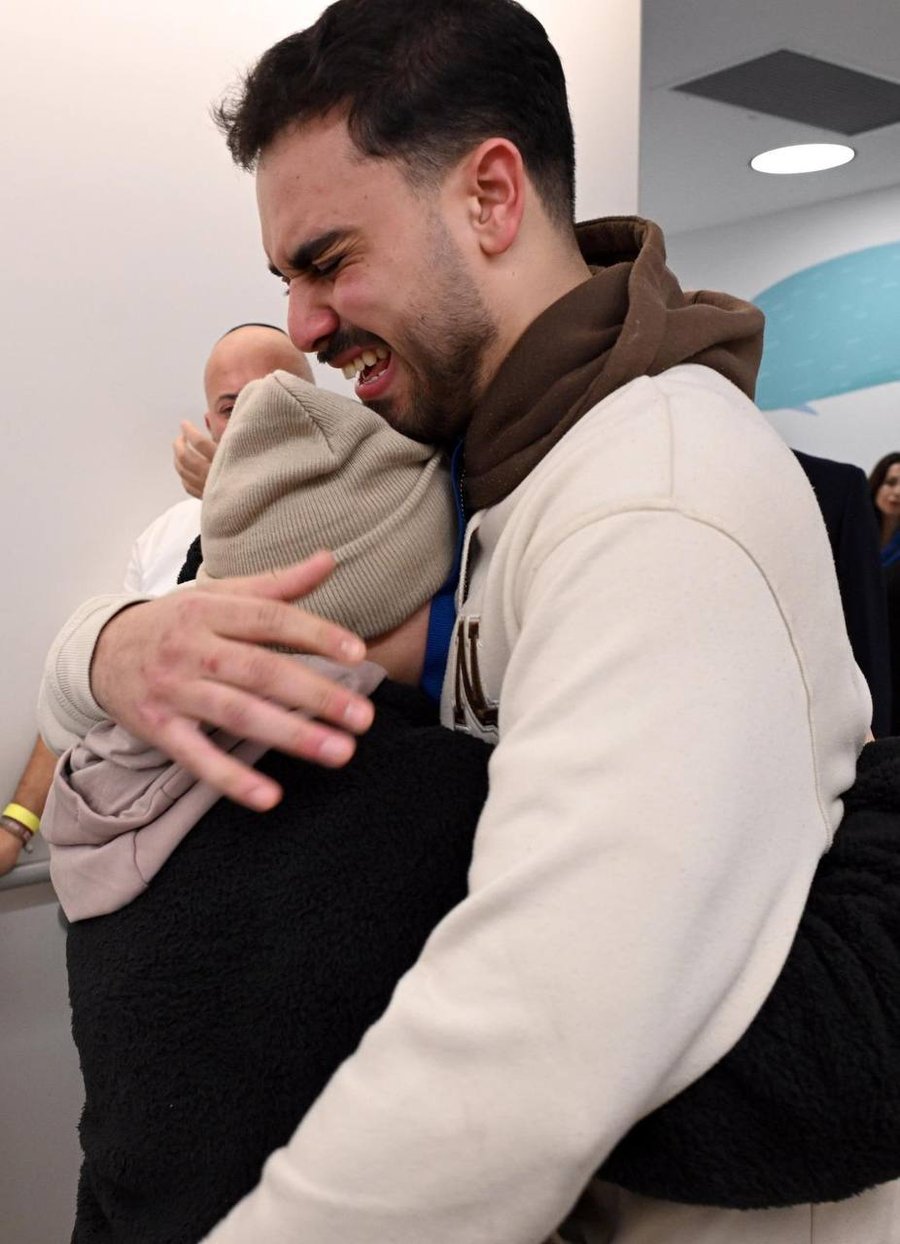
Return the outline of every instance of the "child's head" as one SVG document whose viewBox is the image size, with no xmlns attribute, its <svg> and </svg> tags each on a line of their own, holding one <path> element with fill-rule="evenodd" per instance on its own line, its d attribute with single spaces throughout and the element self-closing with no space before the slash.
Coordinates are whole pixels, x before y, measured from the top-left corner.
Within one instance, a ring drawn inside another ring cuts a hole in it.
<svg viewBox="0 0 900 1244">
<path fill-rule="evenodd" d="M 201 515 L 202 579 L 252 574 L 289 565 L 324 547 L 332 551 L 338 564 L 330 577 L 299 602 L 306 610 L 328 617 L 371 640 L 389 633 L 420 611 L 445 581 L 452 566 L 455 528 L 454 506 L 447 468 L 435 448 L 403 437 L 361 403 L 318 388 L 289 373 L 279 371 L 244 388 L 215 457 L 206 485 Z"/>
</svg>

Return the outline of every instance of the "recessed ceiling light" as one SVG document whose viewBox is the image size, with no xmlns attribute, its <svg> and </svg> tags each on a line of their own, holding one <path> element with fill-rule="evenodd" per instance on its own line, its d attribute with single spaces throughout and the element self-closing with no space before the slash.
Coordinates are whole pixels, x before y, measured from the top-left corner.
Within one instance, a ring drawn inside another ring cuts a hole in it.
<svg viewBox="0 0 900 1244">
<path fill-rule="evenodd" d="M 809 173 L 838 167 L 849 162 L 855 158 L 856 153 L 854 149 L 842 144 L 819 143 L 792 145 L 769 150 L 759 154 L 751 160 L 750 165 L 755 171 L 779 175 Z"/>
</svg>

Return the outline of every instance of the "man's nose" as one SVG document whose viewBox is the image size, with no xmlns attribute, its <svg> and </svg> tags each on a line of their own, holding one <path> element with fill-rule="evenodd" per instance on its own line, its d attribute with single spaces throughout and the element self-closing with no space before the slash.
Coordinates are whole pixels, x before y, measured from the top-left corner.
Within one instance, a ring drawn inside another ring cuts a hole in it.
<svg viewBox="0 0 900 1244">
<path fill-rule="evenodd" d="M 317 353 L 325 347 L 329 338 L 338 328 L 340 319 L 320 293 L 300 279 L 296 278 L 290 282 L 287 324 L 289 336 L 296 347 L 304 353 Z"/>
</svg>

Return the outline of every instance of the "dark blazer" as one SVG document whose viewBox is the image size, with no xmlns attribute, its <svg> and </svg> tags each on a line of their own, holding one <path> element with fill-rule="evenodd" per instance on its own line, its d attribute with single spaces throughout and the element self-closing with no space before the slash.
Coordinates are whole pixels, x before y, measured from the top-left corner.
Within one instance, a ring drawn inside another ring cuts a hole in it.
<svg viewBox="0 0 900 1244">
<path fill-rule="evenodd" d="M 865 473 L 856 466 L 811 456 L 795 450 L 795 456 L 809 479 L 822 512 L 832 549 L 847 630 L 855 658 L 868 683 L 873 703 L 872 729 L 876 737 L 892 733 L 891 663 L 887 608 L 879 555 L 879 538 Z"/>
<path fill-rule="evenodd" d="M 888 625 L 890 648 L 891 686 L 891 717 L 890 734 L 897 735 L 900 731 L 900 561 L 882 569 L 886 591 Z"/>
</svg>

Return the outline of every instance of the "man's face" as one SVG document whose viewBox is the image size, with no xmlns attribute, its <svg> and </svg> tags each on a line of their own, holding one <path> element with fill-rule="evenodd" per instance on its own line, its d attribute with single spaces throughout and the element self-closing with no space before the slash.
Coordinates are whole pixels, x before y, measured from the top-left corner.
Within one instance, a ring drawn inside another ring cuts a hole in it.
<svg viewBox="0 0 900 1244">
<path fill-rule="evenodd" d="M 254 326 L 246 326 L 230 333 L 216 344 L 207 363 L 203 381 L 208 408 L 204 418 L 211 437 L 217 444 L 225 431 L 236 400 L 244 386 L 254 380 L 260 379 L 279 369 L 288 370 L 312 382 L 313 377 L 307 361 L 302 357 L 283 334 L 275 330 Z"/>
<path fill-rule="evenodd" d="M 498 331 L 446 223 L 439 190 L 413 189 L 396 162 L 362 157 L 352 144 L 342 119 L 314 122 L 282 132 L 263 153 L 256 178 L 264 247 L 273 270 L 285 280 L 289 295 L 288 330 L 296 346 L 356 378 L 356 395 L 403 433 L 423 440 L 450 441 L 464 429 L 483 381 L 484 355 Z"/>
</svg>

